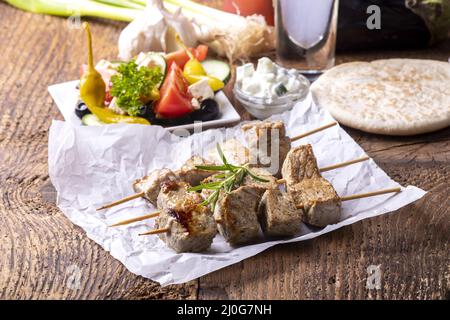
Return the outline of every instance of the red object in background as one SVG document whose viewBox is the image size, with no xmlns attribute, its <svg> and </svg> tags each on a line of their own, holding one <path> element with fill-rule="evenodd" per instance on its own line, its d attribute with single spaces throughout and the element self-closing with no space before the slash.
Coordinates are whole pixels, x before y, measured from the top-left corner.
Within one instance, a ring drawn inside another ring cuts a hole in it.
<svg viewBox="0 0 450 320">
<path fill-rule="evenodd" d="M 225 0 L 223 6 L 223 10 L 230 13 L 239 14 L 243 16 L 247 16 L 255 14 L 259 14 L 264 16 L 268 24 L 272 26 L 274 25 L 274 9 L 272 0 Z"/>
<path fill-rule="evenodd" d="M 170 119 L 178 118 L 193 112 L 193 108 L 191 103 L 192 97 L 188 90 L 188 84 L 184 77 L 183 72 L 179 66 L 175 63 L 172 63 L 160 91 L 161 97 L 154 107 L 154 111 L 158 117 Z"/>
<path fill-rule="evenodd" d="M 171 65 L 175 62 L 181 69 L 183 69 L 185 65 L 190 59 L 185 50 L 180 50 L 167 54 L 165 58 L 167 63 L 167 67 L 170 69 Z M 207 56 L 208 52 L 208 46 L 204 45 L 200 45 L 196 48 L 189 48 L 189 49 L 196 59 L 201 62 L 205 60 Z"/>
</svg>

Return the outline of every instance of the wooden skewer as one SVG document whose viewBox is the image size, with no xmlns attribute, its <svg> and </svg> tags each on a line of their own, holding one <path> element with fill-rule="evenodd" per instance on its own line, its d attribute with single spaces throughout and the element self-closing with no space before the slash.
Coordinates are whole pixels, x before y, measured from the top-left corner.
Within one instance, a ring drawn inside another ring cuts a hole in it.
<svg viewBox="0 0 450 320">
<path fill-rule="evenodd" d="M 111 227 L 116 227 L 130 224 L 136 222 L 158 217 L 160 213 L 158 212 L 156 212 L 151 214 L 127 220 L 119 222 L 110 226 Z"/>
<path fill-rule="evenodd" d="M 325 172 L 333 170 L 347 166 L 358 163 L 370 160 L 370 157 L 366 157 L 368 156 L 349 161 L 334 165 L 328 166 L 329 167 L 320 168 L 320 173 Z"/>
<path fill-rule="evenodd" d="M 132 223 L 141 221 L 158 217 L 160 214 L 160 212 L 156 212 L 151 214 L 122 221 L 112 225 L 109 227 L 116 227 L 130 224 Z M 219 218 L 214 221 L 219 224 L 222 223 L 222 219 Z"/>
<path fill-rule="evenodd" d="M 364 157 L 357 159 L 341 163 L 337 164 L 322 168 L 319 169 L 321 173 L 333 170 L 347 166 L 358 163 L 370 160 L 370 157 Z M 278 185 L 279 184 L 283 184 L 286 183 L 286 180 L 284 179 L 281 179 L 277 180 Z"/>
<path fill-rule="evenodd" d="M 393 189 L 389 189 L 372 192 L 365 193 L 348 196 L 343 197 L 339 197 L 342 202 L 348 201 L 365 198 L 392 193 L 397 193 L 401 192 L 401 188 L 391 188 Z M 301 206 L 297 206 L 297 209 L 304 209 L 305 205 L 299 205 Z"/>
<path fill-rule="evenodd" d="M 297 141 L 303 138 L 316 133 L 337 125 L 337 122 L 334 122 L 327 125 L 325 125 L 310 131 L 294 137 L 290 139 L 292 143 L 293 142 Z"/>
<path fill-rule="evenodd" d="M 340 198 L 342 202 L 371 197 L 381 195 L 392 193 L 397 193 L 401 192 L 401 188 L 391 188 L 393 189 L 389 189 L 378 191 L 365 193 L 359 194 L 343 197 Z"/>
<path fill-rule="evenodd" d="M 138 235 L 141 236 L 154 235 L 168 232 L 171 229 L 169 228 L 161 228 L 159 229 L 151 230 L 151 231 L 144 233 Z"/>
<path fill-rule="evenodd" d="M 142 197 L 145 195 L 145 192 L 141 192 L 124 198 L 120 200 L 114 202 L 103 206 L 102 207 L 97 209 L 97 211 L 99 211 L 113 207 L 129 201 Z"/>
<path fill-rule="evenodd" d="M 169 228 L 162 228 L 160 229 L 151 230 L 151 231 L 144 233 L 138 235 L 140 236 L 145 236 L 159 234 L 168 232 L 171 229 Z M 221 223 L 222 221 L 222 219 L 215 219 L 216 223 Z"/>
</svg>

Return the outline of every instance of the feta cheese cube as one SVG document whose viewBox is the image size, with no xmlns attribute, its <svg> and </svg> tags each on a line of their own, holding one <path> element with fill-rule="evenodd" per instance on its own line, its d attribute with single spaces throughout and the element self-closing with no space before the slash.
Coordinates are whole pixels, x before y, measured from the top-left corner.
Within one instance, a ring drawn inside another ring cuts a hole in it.
<svg viewBox="0 0 450 320">
<path fill-rule="evenodd" d="M 208 99 L 214 98 L 214 93 L 209 84 L 207 79 L 203 79 L 195 83 L 190 86 L 189 87 L 189 91 L 193 97 L 200 101 L 202 101 Z"/>
<path fill-rule="evenodd" d="M 271 73 L 266 73 L 268 74 L 264 74 L 261 76 L 261 80 L 265 81 L 265 82 L 270 84 L 274 82 L 275 78 L 275 74 Z"/>
<path fill-rule="evenodd" d="M 261 86 L 259 82 L 255 81 L 250 81 L 243 85 L 242 90 L 245 93 L 249 95 L 254 95 L 256 96 L 261 90 Z"/>
<path fill-rule="evenodd" d="M 288 79 L 286 75 L 281 73 L 282 74 L 278 73 L 275 79 L 276 82 L 280 83 L 280 82 L 284 83 Z"/>
<path fill-rule="evenodd" d="M 273 73 L 275 70 L 275 66 L 273 62 L 268 58 L 267 57 L 263 57 L 258 60 L 258 63 L 256 72 L 259 73 L 263 74 L 268 73 Z"/>
<path fill-rule="evenodd" d="M 198 110 L 201 108 L 200 101 L 199 103 L 198 99 L 194 98 L 191 100 L 191 104 L 194 110 Z"/>
<path fill-rule="evenodd" d="M 236 81 L 242 81 L 246 78 L 252 77 L 255 71 L 254 67 L 252 63 L 248 63 L 241 66 L 237 67 L 236 72 Z"/>
<path fill-rule="evenodd" d="M 291 77 L 287 83 L 288 84 L 285 84 L 286 89 L 290 92 L 294 92 L 299 90 L 300 88 L 300 81 L 293 77 Z"/>
</svg>

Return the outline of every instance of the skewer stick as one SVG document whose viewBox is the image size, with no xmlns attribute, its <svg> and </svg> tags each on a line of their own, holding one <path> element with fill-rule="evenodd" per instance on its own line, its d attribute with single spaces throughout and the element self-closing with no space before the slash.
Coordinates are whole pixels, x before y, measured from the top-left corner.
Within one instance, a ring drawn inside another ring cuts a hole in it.
<svg viewBox="0 0 450 320">
<path fill-rule="evenodd" d="M 324 130 L 334 126 L 337 125 L 337 122 L 334 122 L 327 125 L 325 125 L 310 131 L 294 137 L 290 139 L 292 143 L 293 142 L 294 142 L 308 136 Z"/>
<path fill-rule="evenodd" d="M 397 193 L 401 192 L 401 188 L 391 188 L 393 189 L 389 189 L 378 191 L 365 193 L 342 197 L 339 199 L 343 202 L 348 201 L 365 198 L 392 193 Z M 300 205 L 296 207 L 298 208 L 296 209 L 304 209 L 306 205 Z"/>
<path fill-rule="evenodd" d="M 319 169 L 321 173 L 333 170 L 347 166 L 358 163 L 370 160 L 370 157 L 361 157 L 363 158 L 356 159 L 341 163 L 337 164 L 322 168 Z M 277 180 L 278 185 L 279 184 L 283 184 L 286 183 L 286 180 L 284 179 L 281 179 Z"/>
<path fill-rule="evenodd" d="M 141 236 L 154 235 L 168 232 L 171 229 L 169 228 L 160 228 L 162 229 L 158 229 L 152 230 L 148 232 L 140 234 L 138 235 Z"/>
<path fill-rule="evenodd" d="M 401 188 L 391 188 L 393 189 L 389 189 L 378 191 L 365 193 L 359 194 L 343 197 L 340 198 L 342 202 L 371 197 L 381 195 L 392 193 L 397 193 L 401 192 Z"/>
<path fill-rule="evenodd" d="M 142 197 L 145 195 L 145 192 L 141 192 L 127 197 L 112 203 L 102 206 L 102 207 L 97 209 L 97 211 L 99 211 L 113 207 L 129 201 Z"/>
<path fill-rule="evenodd" d="M 119 222 L 110 226 L 111 227 L 116 227 L 130 224 L 136 222 L 158 217 L 160 214 L 160 212 L 156 212 L 151 214 L 139 217 L 134 218 Z M 222 223 L 222 219 L 219 218 L 214 220 L 218 224 Z"/>
<path fill-rule="evenodd" d="M 329 166 L 328 167 L 320 168 L 320 173 L 325 172 L 333 170 L 347 166 L 358 163 L 370 160 L 370 157 L 366 157 L 368 156 L 357 159 L 356 159 L 338 164 Z"/>
<path fill-rule="evenodd" d="M 170 228 L 160 228 L 162 229 L 158 229 L 152 230 L 150 231 L 145 233 L 139 234 L 139 236 L 143 236 L 154 235 L 168 232 L 169 230 L 170 232 Z M 215 219 L 216 223 L 221 223 L 222 221 L 222 219 Z"/>
<path fill-rule="evenodd" d="M 136 222 L 158 217 L 160 213 L 158 212 L 156 212 L 151 214 L 127 220 L 119 222 L 110 226 L 111 227 L 116 227 L 130 224 Z"/>
</svg>

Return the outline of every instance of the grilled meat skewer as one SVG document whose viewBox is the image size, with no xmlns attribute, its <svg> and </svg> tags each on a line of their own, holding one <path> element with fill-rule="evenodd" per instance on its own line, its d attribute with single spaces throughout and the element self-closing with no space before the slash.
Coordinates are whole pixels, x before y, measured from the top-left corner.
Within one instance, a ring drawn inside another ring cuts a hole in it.
<svg viewBox="0 0 450 320">
<path fill-rule="evenodd" d="M 201 252 L 207 250 L 211 245 L 214 238 L 217 233 L 216 223 L 212 213 L 208 207 L 201 205 L 203 198 L 197 193 L 187 191 L 191 187 L 187 182 L 168 181 L 162 184 L 160 193 L 157 200 L 158 207 L 160 211 L 155 223 L 155 227 L 166 231 L 159 234 L 160 239 L 165 242 L 167 246 L 178 252 Z"/>
<path fill-rule="evenodd" d="M 185 163 L 180 170 L 173 171 L 166 169 L 154 170 L 147 176 L 135 181 L 132 188 L 138 193 L 143 194 L 143 197 L 156 207 L 157 198 L 160 192 L 161 186 L 164 183 L 170 181 L 184 181 L 194 186 L 199 184 L 203 180 L 213 174 L 214 172 L 196 169 L 196 166 L 201 165 L 210 165 L 212 164 L 198 156 L 194 156 Z"/>
<path fill-rule="evenodd" d="M 281 192 L 279 189 L 268 189 L 264 194 L 260 202 L 258 210 L 259 220 L 264 234 L 268 236 L 279 237 L 295 236 L 300 232 L 302 220 L 302 210 L 297 208 L 295 203 L 290 194 Z"/>
</svg>

